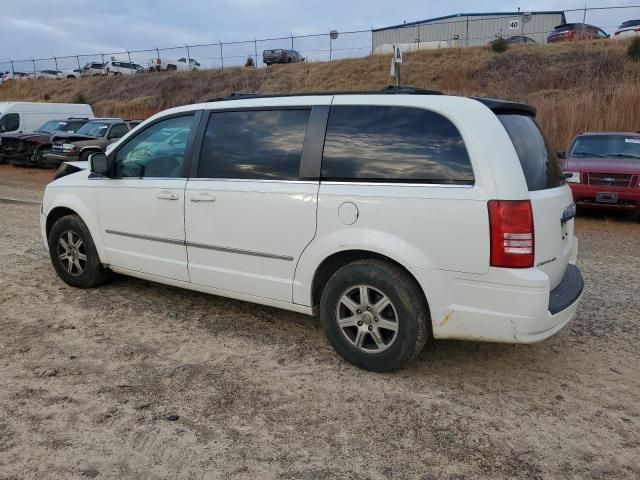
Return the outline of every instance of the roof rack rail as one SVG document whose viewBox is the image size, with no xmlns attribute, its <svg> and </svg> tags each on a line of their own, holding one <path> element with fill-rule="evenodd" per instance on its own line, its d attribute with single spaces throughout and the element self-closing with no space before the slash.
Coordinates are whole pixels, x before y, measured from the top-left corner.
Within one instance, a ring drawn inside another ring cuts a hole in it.
<svg viewBox="0 0 640 480">
<path fill-rule="evenodd" d="M 206 104 L 210 102 L 259 98 L 289 97 L 306 96 L 333 95 L 364 95 L 387 94 L 400 94 L 423 95 L 444 95 L 440 91 L 425 89 L 420 87 L 408 86 L 398 86 L 390 85 L 378 90 L 365 90 L 343 91 L 308 92 L 288 93 L 232 93 L 226 96 L 207 100 Z"/>
</svg>

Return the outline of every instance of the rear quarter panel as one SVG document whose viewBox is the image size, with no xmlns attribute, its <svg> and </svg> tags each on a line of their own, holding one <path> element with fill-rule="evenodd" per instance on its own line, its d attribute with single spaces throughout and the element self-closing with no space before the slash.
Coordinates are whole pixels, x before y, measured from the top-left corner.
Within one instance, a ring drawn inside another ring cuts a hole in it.
<svg viewBox="0 0 640 480">
<path fill-rule="evenodd" d="M 425 269 L 433 273 L 434 284 L 441 271 L 465 272 L 475 274 L 485 274 L 489 268 L 489 235 L 487 199 L 506 197 L 517 199 L 527 198 L 526 183 L 511 141 L 498 119 L 486 106 L 470 98 L 427 96 L 394 95 L 373 97 L 344 95 L 335 97 L 333 105 L 353 105 L 362 104 L 395 105 L 424 108 L 440 113 L 456 125 L 465 142 L 474 172 L 475 186 L 412 185 L 408 184 L 372 184 L 353 182 L 321 182 L 319 190 L 316 237 L 301 256 L 296 272 L 293 295 L 294 302 L 311 306 L 311 287 L 316 269 L 329 255 L 346 250 L 366 250 L 387 256 L 408 269 Z M 345 203 L 353 203 L 358 209 L 357 222 L 347 226 L 339 217 L 340 207 Z M 422 284 L 428 299 L 430 294 L 428 278 Z M 495 177 L 508 183 L 497 188 Z"/>
</svg>

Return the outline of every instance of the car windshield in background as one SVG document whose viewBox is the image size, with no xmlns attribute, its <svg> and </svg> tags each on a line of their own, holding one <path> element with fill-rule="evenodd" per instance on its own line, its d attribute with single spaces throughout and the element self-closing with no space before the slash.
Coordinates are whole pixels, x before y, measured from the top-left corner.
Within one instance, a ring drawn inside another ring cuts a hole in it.
<svg viewBox="0 0 640 480">
<path fill-rule="evenodd" d="M 80 128 L 77 132 L 79 134 L 91 136 L 100 137 L 104 136 L 109 125 L 108 123 L 98 122 L 88 122 Z"/>
<path fill-rule="evenodd" d="M 36 132 L 43 133 L 52 133 L 58 131 L 64 131 L 67 124 L 67 122 L 59 121 L 52 120 L 47 122 L 41 127 Z"/>
<path fill-rule="evenodd" d="M 627 28 L 636 26 L 640 26 L 640 20 L 632 20 L 621 23 L 623 24 L 619 27 L 622 28 Z"/>
<path fill-rule="evenodd" d="M 570 152 L 570 156 L 599 157 L 624 157 L 640 159 L 640 136 L 610 135 L 585 135 L 577 138 Z"/>
<path fill-rule="evenodd" d="M 547 142 L 533 118 L 524 115 L 504 114 L 498 117 L 509 135 L 518 155 L 529 190 L 534 191 L 558 187 L 563 183 L 561 172 L 562 170 L 554 151 L 549 148 Z"/>
<path fill-rule="evenodd" d="M 77 122 L 73 124 L 69 122 L 62 121 L 58 120 L 50 120 L 37 130 L 38 133 L 68 132 L 70 130 L 74 129 L 68 127 L 74 127 L 76 128 L 83 124 Z"/>
</svg>

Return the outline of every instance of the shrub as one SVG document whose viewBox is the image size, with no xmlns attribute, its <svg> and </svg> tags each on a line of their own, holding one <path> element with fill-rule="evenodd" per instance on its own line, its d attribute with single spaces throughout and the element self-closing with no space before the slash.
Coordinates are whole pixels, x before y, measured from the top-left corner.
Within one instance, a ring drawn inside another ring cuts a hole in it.
<svg viewBox="0 0 640 480">
<path fill-rule="evenodd" d="M 640 37 L 635 37 L 629 46 L 627 50 L 627 53 L 630 58 L 634 61 L 640 61 Z"/>
<path fill-rule="evenodd" d="M 491 43 L 491 50 L 497 53 L 502 53 L 508 50 L 509 46 L 505 39 L 501 37 L 500 37 Z"/>
<path fill-rule="evenodd" d="M 43 99 L 45 102 L 50 100 L 50 95 L 48 94 L 44 94 Z"/>
<path fill-rule="evenodd" d="M 72 101 L 72 103 L 83 104 L 84 104 L 88 103 L 86 98 L 84 94 L 80 92 L 76 92 L 73 96 Z"/>
<path fill-rule="evenodd" d="M 245 67 L 255 67 L 255 62 L 252 56 L 248 56 L 248 57 L 245 63 Z"/>
</svg>

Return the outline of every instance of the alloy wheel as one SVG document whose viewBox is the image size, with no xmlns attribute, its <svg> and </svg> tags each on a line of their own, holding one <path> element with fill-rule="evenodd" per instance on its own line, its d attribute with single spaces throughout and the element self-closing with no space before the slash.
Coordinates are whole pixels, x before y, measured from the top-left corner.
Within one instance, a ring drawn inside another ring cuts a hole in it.
<svg viewBox="0 0 640 480">
<path fill-rule="evenodd" d="M 389 348 L 396 340 L 399 328 L 397 312 L 391 300 L 381 291 L 368 285 L 356 285 L 349 288 L 341 295 L 336 308 L 336 320 L 343 335 L 350 344 L 359 350 L 368 353 L 379 353 Z"/>
</svg>

